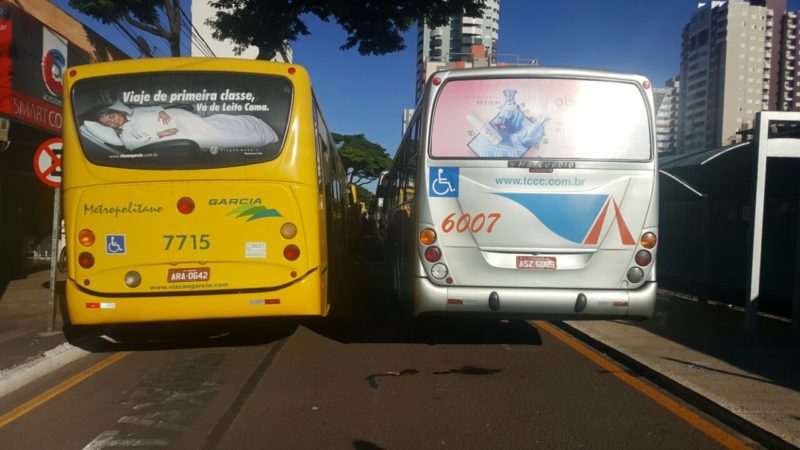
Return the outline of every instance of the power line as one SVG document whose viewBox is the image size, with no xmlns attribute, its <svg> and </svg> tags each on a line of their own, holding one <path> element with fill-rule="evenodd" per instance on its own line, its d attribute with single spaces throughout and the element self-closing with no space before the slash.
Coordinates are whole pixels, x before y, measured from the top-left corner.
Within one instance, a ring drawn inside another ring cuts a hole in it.
<svg viewBox="0 0 800 450">
<path fill-rule="evenodd" d="M 180 23 L 182 23 L 181 32 L 183 36 L 189 45 L 189 52 L 191 53 L 192 48 L 197 48 L 199 52 L 206 56 L 213 56 L 213 52 L 208 49 L 203 47 L 198 39 L 195 35 L 190 29 L 191 25 L 183 16 Z"/>
<path fill-rule="evenodd" d="M 203 53 L 207 56 L 212 56 L 216 57 L 216 55 L 203 37 L 201 33 L 196 28 L 180 5 L 177 6 L 183 18 L 184 22 L 190 26 L 192 31 L 191 38 L 193 42 L 198 42 L 198 47 L 202 53 Z"/>
<path fill-rule="evenodd" d="M 151 38 L 155 36 L 151 33 L 143 31 L 127 22 L 122 22 L 121 26 L 127 29 L 127 33 L 135 36 L 135 40 L 140 49 L 142 45 L 148 45 L 148 51 L 144 53 L 150 57 L 158 56 L 155 54 L 158 49 L 158 46 L 153 44 Z"/>
<path fill-rule="evenodd" d="M 134 47 L 140 51 L 143 55 L 146 54 L 145 50 L 138 44 L 134 36 L 130 33 L 126 29 L 122 27 L 118 20 L 113 23 L 113 24 L 117 29 Z"/>
</svg>

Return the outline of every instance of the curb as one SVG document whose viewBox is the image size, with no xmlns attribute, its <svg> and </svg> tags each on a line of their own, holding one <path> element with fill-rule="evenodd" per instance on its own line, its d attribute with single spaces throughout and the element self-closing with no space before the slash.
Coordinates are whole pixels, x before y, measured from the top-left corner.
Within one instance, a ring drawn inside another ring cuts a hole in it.
<svg viewBox="0 0 800 450">
<path fill-rule="evenodd" d="M 63 343 L 53 349 L 47 351 L 32 359 L 11 368 L 0 371 L 0 398 L 55 370 L 79 359 L 91 353 L 68 343 Z"/>
<path fill-rule="evenodd" d="M 794 450 L 799 448 L 777 435 L 749 421 L 717 403 L 700 393 L 664 375 L 641 362 L 582 331 L 562 321 L 552 321 L 550 323 L 599 352 L 628 368 L 637 374 L 647 379 L 701 411 L 715 418 L 743 435 L 768 448 Z"/>
</svg>

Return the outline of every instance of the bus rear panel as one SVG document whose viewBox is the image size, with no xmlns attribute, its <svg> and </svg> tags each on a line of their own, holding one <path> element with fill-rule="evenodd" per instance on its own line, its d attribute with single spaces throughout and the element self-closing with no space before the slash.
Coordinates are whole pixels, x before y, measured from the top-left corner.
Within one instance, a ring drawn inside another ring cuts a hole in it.
<svg viewBox="0 0 800 450">
<path fill-rule="evenodd" d="M 410 271 L 415 313 L 455 313 L 554 318 L 651 318 L 656 296 L 655 258 L 657 227 L 657 186 L 652 99 L 649 82 L 641 77 L 591 71 L 516 68 L 454 71 L 435 74 L 419 117 L 422 133 L 421 163 L 419 167 L 415 226 L 408 238 L 416 253 Z"/>
<path fill-rule="evenodd" d="M 65 127 L 65 210 L 68 252 L 67 307 L 72 324 L 88 324 L 260 316 L 325 315 L 328 311 L 327 290 L 326 209 L 317 159 L 319 152 L 309 77 L 301 66 L 232 60 L 165 59 L 75 67 L 68 78 L 68 121 Z"/>
</svg>

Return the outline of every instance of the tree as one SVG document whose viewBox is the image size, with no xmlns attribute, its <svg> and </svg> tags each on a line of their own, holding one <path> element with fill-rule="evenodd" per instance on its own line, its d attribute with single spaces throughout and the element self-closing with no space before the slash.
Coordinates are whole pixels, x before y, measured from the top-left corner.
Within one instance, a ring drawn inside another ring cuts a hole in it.
<svg viewBox="0 0 800 450">
<path fill-rule="evenodd" d="M 69 0 L 69 6 L 106 24 L 116 23 L 123 21 L 147 33 L 163 38 L 169 43 L 170 51 L 172 56 L 180 56 L 180 44 L 182 17 L 179 0 Z M 146 43 L 141 40 L 135 38 L 129 34 L 128 37 L 133 40 L 143 53 L 148 56 L 152 56 Z M 167 23 L 162 24 L 162 14 Z"/>
<path fill-rule="evenodd" d="M 388 170 L 394 162 L 383 147 L 366 139 L 363 134 L 351 135 L 332 134 L 350 182 L 358 186 L 364 185 L 377 179 L 381 171 Z"/>
<path fill-rule="evenodd" d="M 356 47 L 361 55 L 380 55 L 405 49 L 405 43 L 400 33 L 407 31 L 420 20 L 432 26 L 440 26 L 448 23 L 451 17 L 462 14 L 474 17 L 481 16 L 486 0 L 402 0 L 390 1 L 354 0 L 211 0 L 210 5 L 218 9 L 215 18 L 208 19 L 207 23 L 214 29 L 213 38 L 220 40 L 231 40 L 234 44 L 234 53 L 239 54 L 252 45 L 259 49 L 258 59 L 273 59 L 278 52 L 284 55 L 289 43 L 310 34 L 302 16 L 312 13 L 324 21 L 335 20 L 347 33 L 347 38 L 340 48 L 344 50 Z"/>
</svg>

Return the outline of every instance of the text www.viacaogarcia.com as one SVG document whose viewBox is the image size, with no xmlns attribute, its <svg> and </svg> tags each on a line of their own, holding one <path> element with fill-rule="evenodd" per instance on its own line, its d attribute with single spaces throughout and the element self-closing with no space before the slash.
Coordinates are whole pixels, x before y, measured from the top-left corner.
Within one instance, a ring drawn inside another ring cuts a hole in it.
<svg viewBox="0 0 800 450">
<path fill-rule="evenodd" d="M 161 285 L 151 286 L 150 290 L 158 291 L 163 290 L 177 290 L 196 289 L 219 288 L 224 288 L 228 287 L 228 283 L 179 283 L 181 284 Z"/>
</svg>

